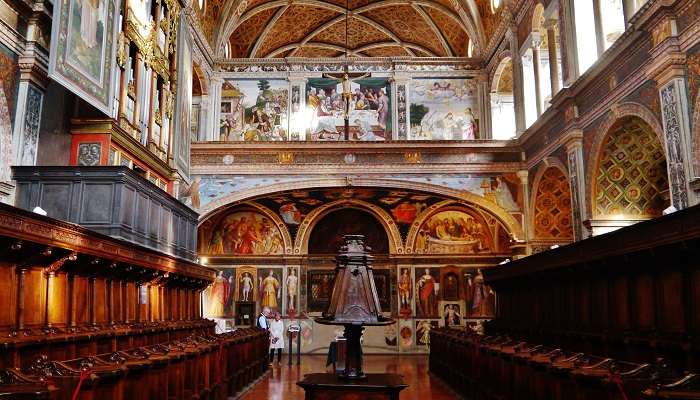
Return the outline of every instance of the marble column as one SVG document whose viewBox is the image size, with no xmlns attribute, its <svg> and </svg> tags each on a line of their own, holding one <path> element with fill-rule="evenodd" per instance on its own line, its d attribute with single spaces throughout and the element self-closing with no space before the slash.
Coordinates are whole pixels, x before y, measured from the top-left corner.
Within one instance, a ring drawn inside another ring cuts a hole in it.
<svg viewBox="0 0 700 400">
<path fill-rule="evenodd" d="M 605 49 L 604 31 L 603 29 L 601 9 L 600 4 L 601 0 L 593 0 L 593 9 L 594 19 L 595 37 L 596 41 L 598 58 L 604 53 Z"/>
<path fill-rule="evenodd" d="M 509 26 L 506 36 L 510 43 L 509 46 L 512 54 L 513 80 L 513 90 L 516 128 L 516 132 L 518 136 L 524 132 L 526 127 L 524 100 L 522 63 L 519 54 L 519 48 L 517 38 L 517 26 Z"/>
<path fill-rule="evenodd" d="M 216 141 L 220 140 L 219 135 L 219 129 L 220 113 L 223 78 L 215 76 L 210 79 L 209 100 L 210 100 L 208 108 L 206 130 L 205 135 L 205 140 L 212 141 Z"/>
<path fill-rule="evenodd" d="M 571 197 L 572 219 L 572 223 L 574 234 L 574 240 L 577 241 L 584 239 L 590 236 L 588 229 L 584 226 L 584 222 L 588 219 L 586 203 L 585 169 L 584 165 L 582 139 L 583 137 L 582 131 L 577 130 L 567 133 L 566 151 L 567 153 L 567 164 Z"/>
<path fill-rule="evenodd" d="M 559 71 L 559 60 L 556 41 L 556 34 L 557 20 L 553 19 L 549 19 L 544 23 L 547 30 L 549 62 L 551 93 L 552 98 L 560 90 Z"/>
<path fill-rule="evenodd" d="M 488 80 L 488 74 L 481 74 L 478 79 L 479 120 L 479 133 L 476 139 L 492 139 L 493 135 L 492 131 L 491 108 L 491 99 L 490 84 Z"/>
<path fill-rule="evenodd" d="M 537 115 L 539 117 L 543 111 L 543 100 L 541 90 L 541 65 L 540 48 L 542 41 L 539 32 L 532 32 L 530 40 L 531 40 L 532 58 L 534 75 L 535 95 Z"/>
</svg>

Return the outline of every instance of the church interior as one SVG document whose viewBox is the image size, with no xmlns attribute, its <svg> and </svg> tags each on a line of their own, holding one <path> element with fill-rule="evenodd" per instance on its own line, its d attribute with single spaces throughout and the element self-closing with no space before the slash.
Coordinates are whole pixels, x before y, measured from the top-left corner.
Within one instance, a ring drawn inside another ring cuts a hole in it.
<svg viewBox="0 0 700 400">
<path fill-rule="evenodd" d="M 0 399 L 98 400 L 183 399 L 364 399 L 585 400 L 700 399 L 700 243 L 700 0 L 0 0 Z"/>
</svg>

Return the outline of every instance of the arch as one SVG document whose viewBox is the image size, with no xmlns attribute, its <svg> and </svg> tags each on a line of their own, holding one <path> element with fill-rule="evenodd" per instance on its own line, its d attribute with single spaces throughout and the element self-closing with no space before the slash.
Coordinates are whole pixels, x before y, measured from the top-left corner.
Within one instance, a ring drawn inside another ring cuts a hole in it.
<svg viewBox="0 0 700 400">
<path fill-rule="evenodd" d="M 491 82 L 490 101 L 491 118 L 492 124 L 492 139 L 509 139 L 516 135 L 516 126 L 515 105 L 513 77 L 513 63 L 509 52 L 503 51 L 498 55 L 501 59 L 498 65 L 494 68 Z"/>
<path fill-rule="evenodd" d="M 415 219 L 409 229 L 406 239 L 406 254 L 419 253 L 415 247 L 421 227 L 425 224 L 428 219 L 440 212 L 456 209 L 457 207 L 462 208 L 468 208 L 477 213 L 488 223 L 492 219 L 496 221 L 505 232 L 511 233 L 506 225 L 495 216 L 488 210 L 482 209 L 474 205 L 465 202 L 450 200 L 446 200 L 432 205 L 423 210 Z"/>
<path fill-rule="evenodd" d="M 404 254 L 404 247 L 398 227 L 391 216 L 378 206 L 361 200 L 353 199 L 338 200 L 319 206 L 310 212 L 299 225 L 294 246 L 294 255 L 308 254 L 308 246 L 311 233 L 318 222 L 324 218 L 327 214 L 342 208 L 355 208 L 369 213 L 377 219 L 385 229 L 389 243 L 389 254 Z"/>
<path fill-rule="evenodd" d="M 240 204 L 252 198 L 287 190 L 298 190 L 314 188 L 359 186 L 368 187 L 379 187 L 401 189 L 411 189 L 441 195 L 487 211 L 495 216 L 505 227 L 514 240 L 522 242 L 524 235 L 520 223 L 509 213 L 504 209 L 481 196 L 465 191 L 430 184 L 397 180 L 366 178 L 328 178 L 304 180 L 281 184 L 262 186 L 229 194 L 209 203 L 200 209 L 200 224 L 220 208 Z"/>
<path fill-rule="evenodd" d="M 590 187 L 593 188 L 592 180 L 595 175 L 595 171 L 598 159 L 604 139 L 608 132 L 617 121 L 625 117 L 637 117 L 641 119 L 650 126 L 663 146 L 665 143 L 663 136 L 663 129 L 661 124 L 653 112 L 645 106 L 635 102 L 624 102 L 612 106 L 610 112 L 606 115 L 605 119 L 597 129 L 594 136 L 586 165 L 586 180 L 591 183 Z M 592 211 L 592 191 L 587 191 L 586 199 L 588 215 L 593 215 Z"/>
<path fill-rule="evenodd" d="M 665 202 L 660 193 L 668 189 L 668 178 L 665 154 L 662 143 L 655 134 L 652 127 L 638 116 L 626 116 L 617 119 L 606 131 L 597 153 L 594 153 L 596 169 L 591 175 L 591 208 L 593 219 L 642 219 L 660 216 Z"/>
<path fill-rule="evenodd" d="M 510 62 L 512 70 L 512 59 L 510 50 L 505 50 L 498 54 L 498 63 L 495 68 L 494 67 L 489 75 L 489 80 L 491 83 L 491 92 L 498 92 L 500 80 L 503 73 L 506 68 Z M 513 89 L 511 85 L 511 93 Z"/>
<path fill-rule="evenodd" d="M 206 219 L 200 221 L 198 227 L 198 231 L 201 231 L 208 221 L 214 217 L 222 214 L 235 212 L 237 207 L 243 207 L 255 209 L 258 212 L 273 222 L 275 226 L 279 231 L 283 242 L 283 254 L 287 255 L 292 253 L 293 243 L 289 232 L 286 225 L 279 215 L 268 208 L 259 204 L 252 202 L 241 202 L 217 209 L 216 211 L 207 215 Z"/>
<path fill-rule="evenodd" d="M 548 157 L 543 160 L 543 164 L 537 170 L 533 183 L 530 201 L 530 208 L 531 212 L 528 230 L 531 238 L 538 239 L 556 239 L 573 240 L 574 236 L 572 222 L 573 216 L 571 206 L 571 191 L 568 172 L 565 166 L 559 159 L 552 157 Z M 558 213 L 554 213 L 549 210 L 551 207 L 543 207 L 542 213 L 538 213 L 538 200 L 541 193 L 540 189 L 543 179 L 555 184 L 558 177 L 563 177 L 563 180 L 559 179 L 559 187 L 551 187 L 553 197 L 557 198 L 557 204 L 551 204 Z M 546 229 L 546 224 L 543 218 L 555 218 L 561 220 L 558 222 L 567 222 L 560 219 L 568 217 L 568 229 L 559 229 L 563 226 L 555 226 L 550 229 Z M 538 230 L 538 226 L 542 226 L 543 229 Z M 564 199 L 568 198 L 568 203 Z"/>
<path fill-rule="evenodd" d="M 199 95 L 203 96 L 208 94 L 209 84 L 206 76 L 201 66 L 197 62 L 193 62 L 193 75 L 194 81 L 196 81 L 200 91 Z"/>
<path fill-rule="evenodd" d="M 390 255 L 389 237 L 384 225 L 376 216 L 368 210 L 354 205 L 330 209 L 323 215 L 312 221 L 313 227 L 308 230 L 308 242 L 299 250 L 309 255 L 335 255 L 344 242 L 343 236 L 350 234 L 360 234 L 364 236 L 366 245 L 370 247 L 373 254 Z"/>
</svg>

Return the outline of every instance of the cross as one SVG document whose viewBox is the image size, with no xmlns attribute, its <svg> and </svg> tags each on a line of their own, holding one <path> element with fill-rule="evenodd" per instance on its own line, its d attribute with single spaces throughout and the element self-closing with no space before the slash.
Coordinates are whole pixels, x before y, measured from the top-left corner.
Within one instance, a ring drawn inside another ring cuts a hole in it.
<svg viewBox="0 0 700 400">
<path fill-rule="evenodd" d="M 371 73 L 350 73 L 346 64 L 344 73 L 330 74 L 324 73 L 322 77 L 334 80 L 342 84 L 342 95 L 344 102 L 344 138 L 346 141 L 350 139 L 349 128 L 350 108 L 350 104 L 352 97 L 351 82 L 371 76 Z"/>
</svg>

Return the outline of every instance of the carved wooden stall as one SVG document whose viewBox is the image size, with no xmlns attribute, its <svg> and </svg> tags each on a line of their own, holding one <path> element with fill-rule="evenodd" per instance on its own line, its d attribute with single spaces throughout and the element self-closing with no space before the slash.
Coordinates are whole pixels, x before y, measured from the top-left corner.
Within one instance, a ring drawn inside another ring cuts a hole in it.
<svg viewBox="0 0 700 400">
<path fill-rule="evenodd" d="M 0 204 L 0 359 L 0 398 L 99 399 L 141 399 L 226 398 L 244 389 L 266 370 L 267 333 L 257 329 L 241 329 L 222 335 L 214 335 L 214 323 L 201 317 L 200 293 L 215 277 L 213 270 L 191 262 L 94 232 L 82 227 Z"/>
<path fill-rule="evenodd" d="M 434 330 L 431 339 L 431 370 L 468 398 L 537 399 L 635 399 L 643 398 L 700 399 L 700 380 L 694 372 L 700 369 L 700 261 L 700 207 L 695 207 L 607 234 L 534 255 L 484 272 L 486 282 L 497 291 L 497 318 L 486 326 L 486 336 L 453 330 Z"/>
</svg>

